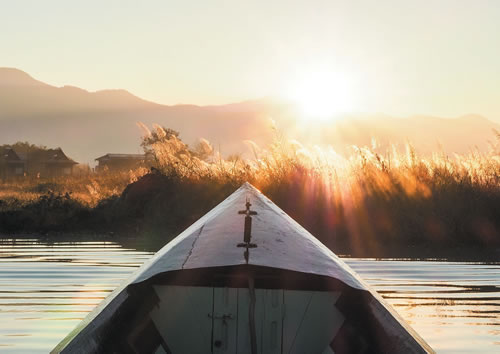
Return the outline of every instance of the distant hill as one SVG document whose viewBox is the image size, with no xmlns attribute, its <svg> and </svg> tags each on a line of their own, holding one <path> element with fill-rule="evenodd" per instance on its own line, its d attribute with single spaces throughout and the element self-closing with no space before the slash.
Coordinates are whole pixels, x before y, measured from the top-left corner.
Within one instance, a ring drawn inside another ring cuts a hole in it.
<svg viewBox="0 0 500 354">
<path fill-rule="evenodd" d="M 215 106 L 178 105 L 168 106 L 155 103 L 137 97 L 125 90 L 106 90 L 91 92 L 72 86 L 57 87 L 38 81 L 23 71 L 10 68 L 0 68 L 0 144 L 13 143 L 20 140 L 50 146 L 61 146 L 68 155 L 79 162 L 93 162 L 94 158 L 110 152 L 132 153 L 139 152 L 140 132 L 135 123 L 141 121 L 148 125 L 155 123 L 178 130 L 186 143 L 194 143 L 200 136 L 208 139 L 225 155 L 249 150 L 243 142 L 249 138 L 262 146 L 271 141 L 275 133 L 271 128 L 271 120 L 275 122 L 278 132 L 307 143 L 323 145 L 329 144 L 339 151 L 344 151 L 348 145 L 370 145 L 374 136 L 382 147 L 392 143 L 403 145 L 408 140 L 413 142 L 417 149 L 425 153 L 436 151 L 439 142 L 447 152 L 463 152 L 475 146 L 482 150 L 488 149 L 488 140 L 494 140 L 493 128 L 500 130 L 500 126 L 483 117 L 472 115 L 451 119 L 423 116 L 407 118 L 396 118 L 384 116 L 349 116 L 334 122 L 318 124 L 308 124 L 298 119 L 299 114 L 292 104 L 268 99 L 258 100 Z"/>
<path fill-rule="evenodd" d="M 137 97 L 124 90 L 107 90 L 91 92 L 73 86 L 56 87 L 37 81 L 23 71 L 9 68 L 0 68 L 0 143 L 13 143 L 20 140 L 50 146 L 60 146 L 78 162 L 93 162 L 94 158 L 109 152 L 118 152 L 129 153 L 140 152 L 139 144 L 141 133 L 136 124 L 139 120 L 148 125 L 157 123 L 180 131 L 182 139 L 189 143 L 195 143 L 199 137 L 206 137 L 225 153 L 232 153 L 244 148 L 242 140 L 261 135 L 257 130 L 262 126 L 258 115 L 251 111 L 238 113 L 220 110 L 218 106 L 204 107 L 189 105 L 166 106 L 147 101 Z"/>
<path fill-rule="evenodd" d="M 50 87 L 46 84 L 33 78 L 28 74 L 18 69 L 12 68 L 0 68 L 0 87 L 12 88 L 19 87 Z"/>
<path fill-rule="evenodd" d="M 0 68 L 0 119 L 17 118 L 30 118 L 34 115 L 55 115 L 79 113 L 111 112 L 127 110 L 134 110 L 153 109 L 159 105 L 145 101 L 124 90 L 105 90 L 94 92 L 90 92 L 73 86 L 55 87 L 36 80 L 23 71 L 9 68 Z"/>
</svg>

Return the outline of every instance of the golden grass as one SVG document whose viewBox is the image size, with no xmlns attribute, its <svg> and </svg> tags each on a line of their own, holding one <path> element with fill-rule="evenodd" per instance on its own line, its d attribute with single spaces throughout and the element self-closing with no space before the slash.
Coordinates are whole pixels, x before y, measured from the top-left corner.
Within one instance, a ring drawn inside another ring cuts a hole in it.
<svg viewBox="0 0 500 354">
<path fill-rule="evenodd" d="M 497 211 L 500 200 L 500 151 L 498 144 L 487 153 L 475 151 L 462 155 L 447 155 L 441 151 L 431 156 L 420 156 L 409 143 L 403 152 L 393 148 L 382 152 L 376 147 L 352 147 L 349 156 L 340 155 L 330 148 L 308 147 L 278 136 L 270 146 L 262 148 L 250 141 L 246 142 L 253 148 L 253 156 L 249 158 L 234 156 L 224 158 L 205 140 L 192 149 L 173 134 L 166 134 L 161 127 L 156 126 L 142 145 L 151 157 L 152 166 L 162 178 L 155 180 L 171 185 L 157 188 L 154 192 L 141 197 L 143 189 L 137 188 L 132 199 L 125 198 L 119 209 L 112 207 L 95 212 L 91 217 L 121 224 L 126 220 L 137 218 L 137 225 L 151 225 L 163 233 L 167 230 L 178 231 L 207 211 L 245 181 L 252 183 L 327 245 L 340 252 L 351 252 L 373 256 L 384 253 L 392 247 L 399 247 L 397 253 L 406 247 L 447 247 L 450 243 L 455 246 L 500 247 L 500 216 Z M 58 215 L 58 206 L 74 205 L 75 212 L 54 220 L 54 225 L 72 217 L 78 218 L 76 211 L 84 208 L 95 208 L 100 202 L 119 196 L 128 184 L 139 178 L 148 171 L 143 169 L 118 173 L 92 174 L 47 180 L 25 179 L 0 184 L 0 209 L 5 211 L 27 207 L 18 215 L 36 219 L 29 211 L 38 214 L 49 207 Z M 54 200 L 54 195 L 64 196 L 64 200 Z M 46 217 L 33 225 L 44 225 Z M 18 228 L 18 223 L 12 222 L 11 230 Z"/>
<path fill-rule="evenodd" d="M 199 190 L 207 190 L 207 194 L 221 201 L 228 186 L 236 187 L 246 181 L 257 187 L 323 242 L 337 251 L 371 256 L 389 254 L 392 246 L 397 254 L 406 248 L 449 247 L 500 247 L 500 216 L 497 211 L 500 200 L 500 150 L 497 143 L 487 154 L 472 150 L 467 154 L 450 156 L 440 151 L 431 156 L 420 156 L 409 143 L 403 151 L 393 148 L 382 152 L 376 147 L 353 147 L 349 156 L 342 156 L 330 148 L 306 148 L 298 142 L 279 137 L 268 148 L 261 148 L 252 142 L 248 142 L 254 152 L 252 158 L 233 157 L 225 159 L 210 147 L 191 149 L 175 136 L 157 133 L 146 147 L 154 158 L 154 167 L 181 187 L 185 195 L 178 196 L 177 202 L 183 209 L 194 210 L 192 200 L 203 200 Z M 196 186 L 198 195 L 191 195 L 190 186 Z"/>
<path fill-rule="evenodd" d="M 259 148 L 255 143 L 248 141 L 254 152 L 253 158 L 245 159 L 235 156 L 228 159 L 223 158 L 204 141 L 202 149 L 205 153 L 201 155 L 193 151 L 177 137 L 156 133 L 161 138 L 150 145 L 150 151 L 154 157 L 154 167 L 166 175 L 189 180 L 211 179 L 221 182 L 229 181 L 239 183 L 249 181 L 262 189 L 266 189 L 277 183 L 288 183 L 299 177 L 303 181 L 308 180 L 325 185 L 336 191 L 337 197 L 354 198 L 360 194 L 382 193 L 386 195 L 403 193 L 409 197 L 429 197 L 434 187 L 454 183 L 466 184 L 480 188 L 497 188 L 500 184 L 500 149 L 494 146 L 488 154 L 473 150 L 469 154 L 449 156 L 442 152 L 437 153 L 429 157 L 419 156 L 411 144 L 407 144 L 405 152 L 398 152 L 394 147 L 383 153 L 372 147 L 352 147 L 352 153 L 348 156 L 341 156 L 330 148 L 306 148 L 296 141 L 289 141 L 280 136 L 266 149 Z M 155 130 L 163 130 L 160 126 L 155 126 Z"/>
<path fill-rule="evenodd" d="M 441 152 L 429 157 L 419 156 L 411 145 L 407 145 L 404 154 L 394 148 L 383 153 L 374 148 L 353 146 L 350 156 L 339 155 L 331 148 L 306 148 L 296 141 L 289 141 L 280 136 L 267 148 L 261 148 L 251 141 L 246 142 L 252 147 L 254 157 L 245 159 L 235 155 L 225 159 L 204 139 L 194 150 L 175 136 L 165 134 L 162 127 L 155 125 L 152 134 L 157 138 L 144 148 L 153 156 L 153 167 L 165 175 L 183 180 L 211 180 L 218 183 L 240 184 L 248 180 L 262 190 L 269 190 L 280 184 L 302 183 L 304 189 L 309 185 L 320 186 L 330 194 L 328 198 L 333 202 L 349 205 L 358 202 L 368 195 L 374 194 L 387 197 L 397 194 L 415 198 L 428 198 L 436 187 L 445 187 L 452 184 L 468 185 L 477 188 L 498 188 L 500 184 L 500 150 L 494 146 L 488 154 L 472 150 L 469 154 L 449 156 Z M 16 200 L 21 203 L 28 203 L 47 193 L 68 194 L 74 199 L 87 206 L 94 207 L 102 200 L 121 194 L 125 187 L 147 173 L 147 169 L 141 168 L 136 170 L 113 173 L 94 173 L 47 179 L 40 179 L 28 177 L 0 183 L 0 198 L 5 201 Z"/>
<path fill-rule="evenodd" d="M 90 173 L 65 177 L 46 178 L 42 179 L 31 177 L 27 177 L 4 181 L 0 185 L 0 200 L 4 200 L 6 205 L 16 204 L 20 206 L 28 204 L 49 193 L 60 195 L 66 195 L 85 206 L 91 207 L 95 207 L 101 200 L 120 195 L 126 186 L 135 181 L 147 172 L 147 169 L 142 168 L 132 171 L 126 171 L 115 173 Z"/>
</svg>

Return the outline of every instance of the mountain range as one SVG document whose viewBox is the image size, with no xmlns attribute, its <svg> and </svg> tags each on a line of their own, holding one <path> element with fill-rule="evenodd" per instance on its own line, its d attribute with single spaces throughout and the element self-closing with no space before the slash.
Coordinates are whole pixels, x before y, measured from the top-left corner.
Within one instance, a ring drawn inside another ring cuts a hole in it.
<svg viewBox="0 0 500 354">
<path fill-rule="evenodd" d="M 91 92 L 72 86 L 56 87 L 37 80 L 21 70 L 10 68 L 0 68 L 0 145 L 23 141 L 54 147 L 60 146 L 72 158 L 82 163 L 92 163 L 95 158 L 108 153 L 139 153 L 141 133 L 136 123 L 140 121 L 147 125 L 157 124 L 177 130 L 184 141 L 191 144 L 201 137 L 206 138 L 224 155 L 250 152 L 244 140 L 251 140 L 261 146 L 269 144 L 277 134 L 309 144 L 330 145 L 338 151 L 343 152 L 353 145 L 371 145 L 374 137 L 382 150 L 390 144 L 402 146 L 409 140 L 419 152 L 426 154 L 437 150 L 439 146 L 447 153 L 462 153 L 474 148 L 484 151 L 488 150 L 491 141 L 495 140 L 494 129 L 500 131 L 500 125 L 478 115 L 467 115 L 456 118 L 443 118 L 427 116 L 415 116 L 407 118 L 399 118 L 380 115 L 347 115 L 332 121 L 322 121 L 315 124 L 301 119 L 300 112 L 293 103 L 270 99 L 265 99 L 213 106 L 179 105 L 168 106 L 144 100 L 124 90 L 106 90 Z"/>
</svg>

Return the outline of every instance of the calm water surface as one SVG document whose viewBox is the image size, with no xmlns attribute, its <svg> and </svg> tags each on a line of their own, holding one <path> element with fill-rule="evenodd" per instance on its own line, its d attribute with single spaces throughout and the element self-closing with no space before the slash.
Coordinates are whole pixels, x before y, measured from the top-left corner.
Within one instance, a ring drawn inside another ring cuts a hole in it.
<svg viewBox="0 0 500 354">
<path fill-rule="evenodd" d="M 140 251 L 135 248 L 128 248 L 112 242 L 63 242 L 51 244 L 40 243 L 35 239 L 0 240 L 0 353 L 23 353 L 48 352 L 90 311 L 136 268 L 151 256 L 151 252 Z M 443 353 L 500 352 L 500 264 L 490 264 L 455 262 L 356 259 L 346 258 L 346 262 L 379 291 L 428 343 L 437 351 Z"/>
</svg>

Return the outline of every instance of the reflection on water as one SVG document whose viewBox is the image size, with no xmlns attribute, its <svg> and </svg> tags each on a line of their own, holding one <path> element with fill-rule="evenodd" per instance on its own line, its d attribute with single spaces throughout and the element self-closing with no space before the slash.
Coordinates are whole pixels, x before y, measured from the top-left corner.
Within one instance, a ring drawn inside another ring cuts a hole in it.
<svg viewBox="0 0 500 354">
<path fill-rule="evenodd" d="M 48 245 L 32 240 L 0 240 L 0 353 L 48 352 L 111 291 L 138 266 L 151 256 L 150 252 L 127 248 L 112 242 L 61 242 Z M 437 352 L 500 352 L 500 264 L 487 264 L 452 262 L 345 259 L 367 282 L 373 285 L 420 334 Z"/>
<path fill-rule="evenodd" d="M 346 259 L 346 262 L 380 293 L 415 330 L 438 352 L 462 353 L 481 352 L 500 353 L 500 264 L 488 264 L 459 262 L 370 260 L 366 259 Z"/>
<path fill-rule="evenodd" d="M 26 353 L 41 352 L 46 353 L 51 349 L 72 329 L 105 297 L 125 278 L 137 267 L 150 257 L 150 253 L 124 248 L 115 243 L 99 242 L 58 243 L 50 245 L 35 243 L 36 240 L 0 240 L 0 352 L 13 352 Z"/>
</svg>

